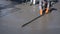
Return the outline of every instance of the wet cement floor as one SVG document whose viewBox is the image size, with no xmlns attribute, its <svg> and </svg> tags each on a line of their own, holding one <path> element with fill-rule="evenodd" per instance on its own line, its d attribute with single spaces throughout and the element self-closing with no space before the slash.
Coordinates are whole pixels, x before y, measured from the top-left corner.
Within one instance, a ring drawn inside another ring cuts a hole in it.
<svg viewBox="0 0 60 34">
<path fill-rule="evenodd" d="M 44 15 L 31 22 L 31 23 L 22 28 L 21 26 L 26 23 L 39 16 L 39 11 L 38 4 L 34 6 L 35 5 L 31 6 L 30 7 L 29 3 L 25 4 L 26 3 L 19 4 L 16 2 L 8 1 L 4 0 L 0 0 L 0 34 L 60 34 L 60 5 L 59 7 L 60 3 L 60 2 L 56 3 L 54 7 L 56 10 L 54 10 L 50 13 Z"/>
</svg>

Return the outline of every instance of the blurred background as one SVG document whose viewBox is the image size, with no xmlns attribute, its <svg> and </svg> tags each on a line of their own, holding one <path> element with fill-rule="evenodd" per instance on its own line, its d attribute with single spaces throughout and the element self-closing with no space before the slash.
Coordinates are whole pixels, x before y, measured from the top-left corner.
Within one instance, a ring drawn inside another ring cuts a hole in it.
<svg viewBox="0 0 60 34">
<path fill-rule="evenodd" d="M 52 8 L 50 12 L 47 14 L 45 14 L 42 16 L 39 15 L 39 4 L 34 5 L 30 6 L 30 0 L 27 0 L 27 2 L 26 4 L 26 0 L 0 0 L 0 34 L 60 34 L 60 0 L 57 1 L 51 8 Z M 30 23 L 28 24 L 24 27 L 22 29 L 22 25 L 26 23 Z M 35 1 L 38 2 L 39 2 L 39 0 Z M 39 16 L 40 16 L 40 17 L 39 18 Z M 31 22 L 31 20 L 32 20 L 32 21 Z"/>
</svg>

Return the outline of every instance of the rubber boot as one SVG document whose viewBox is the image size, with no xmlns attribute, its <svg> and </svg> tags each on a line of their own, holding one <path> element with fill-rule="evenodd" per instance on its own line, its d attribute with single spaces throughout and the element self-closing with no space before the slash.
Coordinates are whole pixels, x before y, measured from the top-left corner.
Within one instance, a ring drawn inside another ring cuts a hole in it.
<svg viewBox="0 0 60 34">
<path fill-rule="evenodd" d="M 42 14 L 43 16 L 43 10 L 41 8 L 39 12 L 41 16 Z"/>
<path fill-rule="evenodd" d="M 49 8 L 46 8 L 45 14 L 46 12 L 46 15 L 49 11 Z"/>
</svg>

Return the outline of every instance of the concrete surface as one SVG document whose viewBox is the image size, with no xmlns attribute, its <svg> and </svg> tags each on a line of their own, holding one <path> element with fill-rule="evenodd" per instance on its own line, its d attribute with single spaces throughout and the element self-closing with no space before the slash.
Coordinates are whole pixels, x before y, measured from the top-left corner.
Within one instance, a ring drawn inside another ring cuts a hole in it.
<svg viewBox="0 0 60 34">
<path fill-rule="evenodd" d="M 59 7 L 60 4 L 60 0 L 59 1 L 59 2 L 55 4 L 54 8 L 58 10 L 54 10 L 50 13 L 46 14 L 32 22 L 26 26 L 22 28 L 21 26 L 26 23 L 30 21 L 40 15 L 37 14 L 39 14 L 39 10 L 38 5 L 33 6 L 35 5 L 31 6 L 30 7 L 28 2 L 27 5 L 25 3 L 19 4 L 16 2 L 8 1 L 4 0 L 0 0 L 0 34 L 60 34 L 60 11 L 59 13 L 60 9 L 60 5 Z"/>
</svg>

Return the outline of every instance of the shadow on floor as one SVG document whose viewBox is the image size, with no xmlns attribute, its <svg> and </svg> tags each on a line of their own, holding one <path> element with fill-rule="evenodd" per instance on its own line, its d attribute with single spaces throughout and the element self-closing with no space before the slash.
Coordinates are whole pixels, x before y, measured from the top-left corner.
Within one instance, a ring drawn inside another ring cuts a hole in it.
<svg viewBox="0 0 60 34">
<path fill-rule="evenodd" d="M 11 1 L 19 3 L 19 4 L 29 2 L 31 0 L 11 0 Z"/>
<path fill-rule="evenodd" d="M 6 9 L 6 8 L 13 8 L 16 5 L 24 3 L 29 2 L 30 0 L 6 0 L 8 2 L 8 1 L 11 1 L 11 4 L 8 5 L 5 5 L 3 6 L 3 4 L 0 4 L 0 10 L 2 10 L 2 9 Z M 2 6 L 3 6 L 3 7 Z"/>
<path fill-rule="evenodd" d="M 0 5 L 0 10 L 8 8 L 14 8 L 16 4 L 17 5 L 19 4 L 16 2 L 11 2 L 11 3 L 7 5 L 1 4 Z"/>
<path fill-rule="evenodd" d="M 17 2 L 7 1 L 8 0 L 2 2 L 8 2 L 4 4 L 2 3 L 0 3 L 0 17 L 2 17 L 14 12 L 18 12 L 17 11 L 22 9 L 18 8 L 17 8 L 14 6 L 19 4 Z M 8 4 L 7 5 L 7 3 L 8 3 Z M 4 12 L 4 10 L 5 10 L 5 11 Z M 10 11 L 11 10 L 13 11 Z"/>
</svg>

